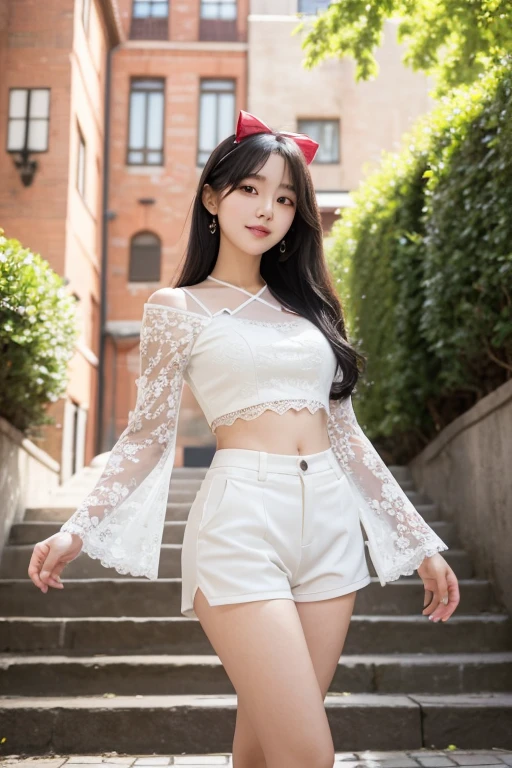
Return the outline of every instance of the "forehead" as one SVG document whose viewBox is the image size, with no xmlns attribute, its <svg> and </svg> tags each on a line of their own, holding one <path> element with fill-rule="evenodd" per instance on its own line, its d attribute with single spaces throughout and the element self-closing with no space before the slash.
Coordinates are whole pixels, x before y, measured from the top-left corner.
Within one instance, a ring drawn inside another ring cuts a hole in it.
<svg viewBox="0 0 512 768">
<path fill-rule="evenodd" d="M 273 153 L 266 162 L 259 170 L 248 174 L 245 178 L 250 178 L 258 181 L 263 184 L 268 183 L 279 182 L 279 187 L 295 192 L 295 190 L 288 165 L 283 158 Z M 275 157 L 277 162 L 271 162 Z"/>
<path fill-rule="evenodd" d="M 275 179 L 282 180 L 291 181 L 290 166 L 284 156 L 276 152 L 271 152 L 264 164 L 253 172 L 274 181 Z"/>
</svg>

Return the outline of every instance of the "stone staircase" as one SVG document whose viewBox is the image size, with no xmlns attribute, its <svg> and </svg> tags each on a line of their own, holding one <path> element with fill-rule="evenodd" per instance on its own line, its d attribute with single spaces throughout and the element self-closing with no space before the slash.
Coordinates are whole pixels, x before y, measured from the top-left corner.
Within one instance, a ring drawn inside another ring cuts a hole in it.
<svg viewBox="0 0 512 768">
<path fill-rule="evenodd" d="M 172 476 L 158 581 L 122 576 L 82 553 L 63 573 L 64 590 L 49 589 L 45 596 L 31 582 L 26 571 L 35 542 L 55 533 L 94 484 L 101 470 L 101 463 L 85 470 L 57 494 L 52 507 L 27 510 L 24 521 L 13 526 L 0 565 L 0 754 L 82 754 L 92 750 L 125 753 L 206 753 L 231 751 L 237 695 L 197 620 L 181 616 L 180 556 L 185 520 L 206 469 L 175 468 Z M 451 548 L 444 555 L 459 579 L 462 602 L 447 623 L 432 624 L 423 614 L 423 586 L 420 578 L 404 577 L 382 588 L 369 561 L 373 582 L 359 592 L 345 647 L 325 703 L 336 750 L 407 750 L 425 748 L 446 749 L 451 743 L 460 749 L 512 748 L 512 621 L 496 600 L 490 581 L 475 576 L 468 555 L 459 545 L 454 524 L 438 519 L 438 508 L 414 490 L 406 467 L 389 467 L 418 510 Z"/>
</svg>

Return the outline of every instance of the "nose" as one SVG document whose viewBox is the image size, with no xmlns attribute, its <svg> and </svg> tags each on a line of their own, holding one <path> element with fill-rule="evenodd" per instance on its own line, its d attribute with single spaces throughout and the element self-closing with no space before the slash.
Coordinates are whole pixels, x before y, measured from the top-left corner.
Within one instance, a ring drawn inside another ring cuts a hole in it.
<svg viewBox="0 0 512 768">
<path fill-rule="evenodd" d="M 266 218 L 273 218 L 273 201 L 274 200 L 270 199 L 266 202 L 261 202 L 260 208 L 258 212 L 258 216 L 263 213 Z"/>
</svg>

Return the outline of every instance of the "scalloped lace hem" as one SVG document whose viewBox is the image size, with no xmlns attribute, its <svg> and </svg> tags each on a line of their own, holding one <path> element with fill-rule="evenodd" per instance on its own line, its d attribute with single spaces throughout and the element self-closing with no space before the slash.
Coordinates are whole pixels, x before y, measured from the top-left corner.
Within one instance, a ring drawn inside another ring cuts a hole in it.
<svg viewBox="0 0 512 768">
<path fill-rule="evenodd" d="M 130 575 L 135 578 L 144 577 L 150 580 L 157 580 L 158 576 L 158 565 L 156 574 L 153 565 L 151 568 L 139 565 L 134 561 L 131 562 L 125 558 L 120 563 L 119 558 L 115 558 L 109 551 L 95 547 L 87 540 L 87 532 L 74 525 L 68 525 L 65 523 L 60 530 L 66 532 L 78 535 L 81 539 L 83 544 L 79 554 L 85 553 L 93 559 L 99 560 L 102 566 L 106 568 L 114 568 L 116 572 L 122 575 Z"/>
<path fill-rule="evenodd" d="M 314 413 L 323 407 L 329 416 L 329 412 L 324 404 L 319 401 L 304 399 L 297 399 L 293 400 L 280 400 L 261 403 L 222 415 L 213 420 L 210 426 L 211 431 L 214 433 L 218 426 L 223 425 L 232 425 L 236 419 L 251 420 L 256 418 L 267 410 L 271 410 L 281 415 L 290 409 L 299 410 L 306 408 L 312 413 Z"/>
<path fill-rule="evenodd" d="M 383 575 L 383 579 L 387 582 L 395 581 L 402 576 L 412 575 L 416 569 L 420 566 L 424 559 L 433 555 L 439 552 L 448 550 L 449 548 L 443 541 L 427 548 L 423 547 L 418 548 L 408 560 L 394 567 Z"/>
</svg>

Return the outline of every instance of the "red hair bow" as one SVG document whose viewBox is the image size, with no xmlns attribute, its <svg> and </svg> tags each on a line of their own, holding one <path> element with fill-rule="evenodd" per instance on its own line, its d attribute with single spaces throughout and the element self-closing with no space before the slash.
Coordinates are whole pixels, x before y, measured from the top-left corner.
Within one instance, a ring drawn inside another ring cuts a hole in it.
<svg viewBox="0 0 512 768">
<path fill-rule="evenodd" d="M 259 133 L 275 133 L 266 124 L 253 115 L 243 110 L 240 110 L 237 125 L 235 143 L 239 143 L 244 137 Z M 319 144 L 305 134 L 292 133 L 292 132 L 279 131 L 279 133 L 294 140 L 300 147 L 305 157 L 307 164 L 310 164 L 314 158 L 319 147 Z"/>
</svg>

